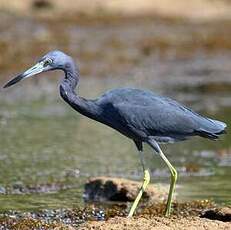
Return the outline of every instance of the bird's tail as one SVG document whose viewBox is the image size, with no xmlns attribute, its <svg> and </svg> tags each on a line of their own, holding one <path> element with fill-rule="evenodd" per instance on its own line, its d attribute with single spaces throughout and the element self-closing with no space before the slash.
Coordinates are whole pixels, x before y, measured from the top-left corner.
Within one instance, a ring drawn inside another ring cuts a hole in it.
<svg viewBox="0 0 231 230">
<path fill-rule="evenodd" d="M 217 120 L 209 119 L 208 117 L 207 122 L 204 123 L 203 121 L 203 127 L 202 127 L 198 130 L 197 131 L 198 135 L 204 137 L 211 139 L 218 139 L 219 137 L 219 135 L 226 133 L 226 130 L 225 130 L 227 126 L 225 123 Z"/>
</svg>

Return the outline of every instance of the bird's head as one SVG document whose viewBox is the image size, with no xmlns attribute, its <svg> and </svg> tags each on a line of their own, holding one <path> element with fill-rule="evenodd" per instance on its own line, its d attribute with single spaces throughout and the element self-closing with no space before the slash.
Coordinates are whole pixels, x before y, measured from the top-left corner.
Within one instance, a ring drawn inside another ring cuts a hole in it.
<svg viewBox="0 0 231 230">
<path fill-rule="evenodd" d="M 57 69 L 65 70 L 71 62 L 72 61 L 71 57 L 60 51 L 56 50 L 55 51 L 51 51 L 47 53 L 47 54 L 40 58 L 38 62 L 33 66 L 24 72 L 18 75 L 12 79 L 3 86 L 3 88 L 5 88 L 9 87 L 26 78 L 34 76 L 40 73 L 49 71 Z"/>
</svg>

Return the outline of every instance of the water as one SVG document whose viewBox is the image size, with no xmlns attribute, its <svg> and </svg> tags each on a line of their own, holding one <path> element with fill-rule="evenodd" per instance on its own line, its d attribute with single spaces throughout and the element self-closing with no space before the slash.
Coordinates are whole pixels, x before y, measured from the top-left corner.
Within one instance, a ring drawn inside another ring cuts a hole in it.
<svg viewBox="0 0 231 230">
<path fill-rule="evenodd" d="M 0 193 L 0 211 L 7 210 L 33 210 L 47 208 L 79 207 L 84 205 L 82 197 L 84 182 L 91 176 L 112 176 L 128 178 L 141 181 L 143 176 L 137 152 L 133 142 L 110 128 L 77 114 L 60 98 L 55 77 L 51 80 L 51 75 L 60 75 L 47 73 L 42 76 L 27 80 L 16 86 L 0 92 Z M 212 55 L 203 49 L 187 54 L 178 47 L 172 47 L 170 38 L 170 48 L 164 48 L 160 45 L 156 49 L 146 47 L 141 48 L 137 46 L 147 37 L 155 37 L 159 31 L 158 40 L 162 35 L 166 39 L 172 36 L 172 32 L 176 31 L 181 34 L 190 34 L 190 27 L 161 23 L 154 25 L 147 21 L 138 25 L 128 24 L 110 26 L 80 27 L 73 25 L 55 27 L 48 23 L 18 19 L 10 21 L 18 24 L 9 31 L 0 31 L 3 39 L 13 34 L 18 36 L 17 52 L 23 55 L 18 63 L 13 61 L 14 52 L 9 48 L 0 64 L 6 68 L 1 74 L 1 79 L 6 78 L 14 72 L 20 71 L 34 61 L 41 55 L 41 50 L 59 48 L 69 51 L 79 57 L 82 76 L 79 93 L 88 98 L 95 98 L 106 90 L 121 86 L 147 88 L 156 92 L 176 99 L 205 115 L 225 121 L 229 126 L 231 122 L 230 91 L 231 87 L 230 68 L 230 60 L 231 54 L 227 52 L 217 52 Z M 230 142 L 231 134 L 229 133 L 216 142 L 199 138 L 195 138 L 186 142 L 163 146 L 164 151 L 179 173 L 177 192 L 177 200 L 212 199 L 219 203 L 230 204 L 231 198 L 230 170 L 231 162 L 231 147 Z M 159 157 L 153 153 L 149 147 L 145 146 L 145 158 L 152 175 L 152 183 L 160 182 L 169 183 L 169 172 Z M 34 29 L 32 35 L 26 36 L 28 26 Z M 57 35 L 62 28 L 66 31 L 60 39 Z M 108 50 L 104 54 L 101 50 Z"/>
<path fill-rule="evenodd" d="M 59 98 L 55 83 L 44 80 L 33 86 L 27 82 L 9 90 L 1 97 L 1 135 L 0 181 L 3 188 L 8 188 L 9 193 L 21 193 L 16 189 L 25 186 L 48 186 L 47 193 L 22 195 L 22 194 L 1 195 L 1 209 L 33 209 L 67 207 L 75 207 L 79 205 L 83 205 L 82 196 L 84 182 L 90 176 L 97 176 L 102 175 L 123 177 L 138 180 L 142 179 L 141 168 L 134 144 L 128 139 L 109 128 L 81 116 L 74 111 Z M 198 138 L 186 142 L 162 147 L 173 164 L 180 172 L 177 191 L 179 195 L 179 200 L 194 199 L 204 199 L 211 198 L 218 202 L 230 203 L 230 182 L 230 153 L 218 153 L 220 149 L 230 148 L 229 133 L 219 141 L 215 142 Z M 169 173 L 166 167 L 157 156 L 153 154 L 150 148 L 146 146 L 146 162 L 152 173 L 152 182 L 168 182 Z M 118 79 L 117 83 L 95 79 L 81 79 L 81 93 L 87 95 L 94 94 L 120 84 L 124 79 Z M 220 107 L 216 105 L 216 112 L 207 110 L 206 114 L 225 121 L 230 125 L 230 115 L 231 111 L 229 107 Z M 212 97 L 208 98 L 205 94 L 199 101 L 195 100 L 193 105 L 201 104 L 205 100 L 213 104 Z M 57 186 L 51 193 L 48 187 L 52 184 L 60 184 L 70 186 L 63 190 Z M 97 88 L 96 93 L 92 92 L 92 84 Z M 151 84 L 146 82 L 144 88 Z"/>
</svg>

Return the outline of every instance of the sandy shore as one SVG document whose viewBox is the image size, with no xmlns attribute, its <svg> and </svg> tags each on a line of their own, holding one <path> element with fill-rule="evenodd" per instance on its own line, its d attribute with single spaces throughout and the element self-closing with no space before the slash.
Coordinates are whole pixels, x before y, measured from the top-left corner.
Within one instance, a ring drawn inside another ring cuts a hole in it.
<svg viewBox="0 0 231 230">
<path fill-rule="evenodd" d="M 82 230 L 92 229 L 99 230 L 118 230 L 116 229 L 125 230 L 129 229 L 144 230 L 181 230 L 185 229 L 192 230 L 222 230 L 222 229 L 226 230 L 231 229 L 231 224 L 215 220 L 214 221 L 197 217 L 186 217 L 188 218 L 180 217 L 171 218 L 157 217 L 149 219 L 144 217 L 134 218 L 130 219 L 126 218 L 116 217 L 104 222 L 100 222 L 92 221 L 79 228 Z"/>
<path fill-rule="evenodd" d="M 160 202 L 165 195 L 165 186 L 150 185 L 149 191 L 147 191 L 146 197 L 149 197 L 147 206 L 144 205 L 133 218 L 126 218 L 126 212 L 123 212 L 123 217 L 117 215 L 103 221 L 89 221 L 80 226 L 80 229 L 85 230 L 89 229 L 100 230 L 115 230 L 119 229 L 124 230 L 130 229 L 143 230 L 148 230 L 152 229 L 159 230 L 178 230 L 182 229 L 195 230 L 213 230 L 222 229 L 226 230 L 231 229 L 230 220 L 231 222 L 231 208 L 227 207 L 221 208 L 216 208 L 212 202 L 208 201 L 200 201 L 184 203 L 178 203 L 174 202 L 173 212 L 170 218 L 163 215 L 165 207 L 165 202 L 161 203 Z M 107 200 L 113 200 L 113 198 L 120 198 L 125 201 L 134 201 L 135 197 L 139 188 L 139 183 L 128 180 L 117 178 L 111 178 L 100 177 L 96 178 L 93 178 L 88 181 L 85 186 L 85 192 L 89 194 L 97 200 L 101 197 Z M 155 198 L 151 201 L 151 197 Z"/>
<path fill-rule="evenodd" d="M 190 1 L 180 0 L 142 0 L 144 1 L 136 0 L 126 0 L 128 1 L 120 0 L 64 0 L 66 1 L 58 0 L 26 0 L 22 1 L 14 0 L 10 1 L 4 0 L 0 0 L 0 9 L 10 11 L 26 14 L 32 11 L 37 8 L 40 9 L 47 9 L 55 11 L 57 13 L 72 13 L 95 14 L 112 14 L 128 16 L 141 15 L 145 15 L 149 14 L 158 16 L 169 17 L 175 17 L 186 18 L 196 20 L 226 19 L 231 19 L 231 4 L 227 1 L 222 1 L 194 0 Z"/>
<path fill-rule="evenodd" d="M 111 208 L 100 211 L 89 206 L 89 209 L 69 209 L 60 211 L 54 210 L 49 210 L 41 212 L 21 213 L 10 213 L 4 215 L 6 216 L 1 215 L 0 222 L 1 229 L 25 230 L 26 229 L 41 229 L 48 230 L 52 229 L 59 230 L 73 230 L 77 229 L 82 230 L 118 230 L 116 229 L 125 230 L 135 229 L 138 230 L 186 230 L 184 229 L 193 230 L 231 230 L 231 207 L 217 208 L 213 207 L 213 204 L 207 201 L 196 201 L 198 202 L 178 203 L 174 203 L 174 211 L 171 217 L 163 217 L 163 204 L 156 204 L 153 206 L 146 207 L 143 211 L 139 211 L 133 218 L 127 218 L 125 210 L 120 205 L 120 208 Z"/>
</svg>

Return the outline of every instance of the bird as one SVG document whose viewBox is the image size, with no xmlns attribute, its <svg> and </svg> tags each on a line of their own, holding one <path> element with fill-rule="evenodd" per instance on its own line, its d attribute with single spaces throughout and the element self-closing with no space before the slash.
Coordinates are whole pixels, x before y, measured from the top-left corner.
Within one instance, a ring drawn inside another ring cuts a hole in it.
<svg viewBox="0 0 231 230">
<path fill-rule="evenodd" d="M 150 175 L 149 170 L 145 165 L 144 159 L 143 144 L 147 144 L 160 156 L 167 166 L 170 172 L 170 184 L 165 211 L 165 216 L 170 216 L 172 205 L 173 195 L 177 178 L 177 172 L 159 146 L 163 143 L 173 143 L 186 140 L 194 136 L 198 136 L 214 140 L 219 138 L 220 135 L 226 133 L 227 126 L 224 122 L 212 119 L 201 115 L 188 108 L 182 104 L 170 98 L 156 94 L 151 91 L 147 90 L 132 88 L 118 88 L 107 91 L 101 96 L 95 99 L 85 99 L 79 95 L 76 89 L 79 82 L 80 74 L 78 66 L 75 62 L 72 57 L 61 51 L 57 50 L 53 50 L 41 57 L 35 65 L 6 83 L 3 88 L 9 87 L 24 79 L 34 76 L 40 73 L 55 70 L 60 70 L 64 72 L 64 77 L 59 86 L 60 94 L 64 101 L 70 105 L 75 110 L 84 116 L 106 125 L 119 132 L 133 141 L 139 153 L 144 176 L 142 185 L 128 213 L 128 217 L 132 217 L 144 192 L 150 181 Z"/>
</svg>

